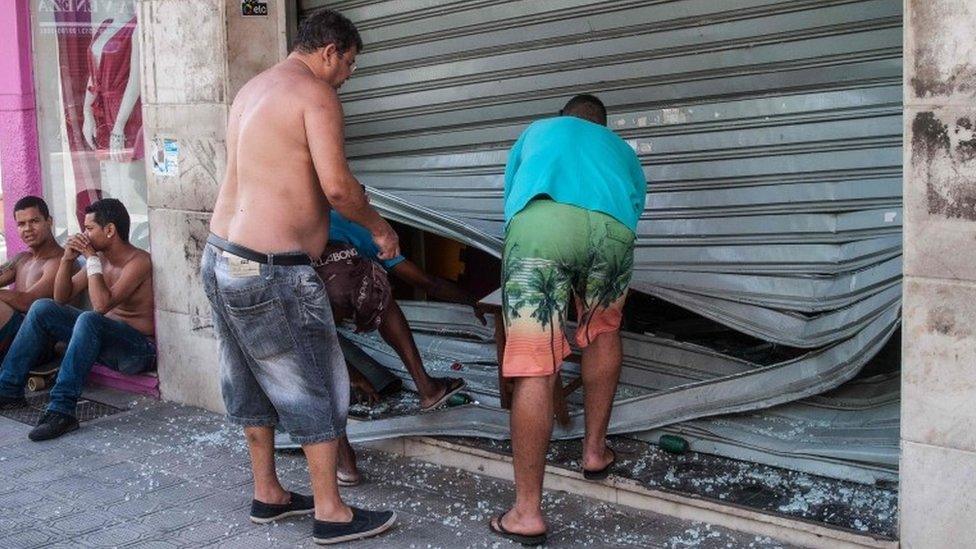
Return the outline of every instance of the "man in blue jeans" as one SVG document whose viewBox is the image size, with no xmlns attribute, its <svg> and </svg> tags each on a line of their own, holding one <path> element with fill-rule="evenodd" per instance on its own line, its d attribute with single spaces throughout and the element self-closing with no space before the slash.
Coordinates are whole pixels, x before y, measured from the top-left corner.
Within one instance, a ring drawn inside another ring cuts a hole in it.
<svg viewBox="0 0 976 549">
<path fill-rule="evenodd" d="M 86 378 L 95 361 L 127 374 L 140 373 L 152 367 L 155 361 L 152 279 L 152 267 L 149 254 L 128 242 L 130 218 L 121 202 L 115 199 L 104 199 L 87 206 L 83 233 L 76 234 L 68 239 L 55 279 L 53 299 L 41 299 L 32 305 L 5 358 L 0 373 L 0 406 L 9 407 L 25 404 L 24 389 L 29 371 L 52 341 L 68 342 L 56 382 L 50 393 L 50 401 L 46 412 L 28 436 L 35 441 L 55 438 L 78 428 L 76 405 Z M 94 311 L 84 311 L 65 305 L 87 288 Z M 73 275 L 73 266 L 80 254 L 86 257 L 86 268 Z"/>
<path fill-rule="evenodd" d="M 333 10 L 321 10 L 303 20 L 296 34 L 292 51 L 287 58 L 248 81 L 235 96 L 227 118 L 227 168 L 214 206 L 207 243 L 201 261 L 201 276 L 210 305 L 220 350 L 221 389 L 229 421 L 241 427 L 248 445 L 254 482 L 250 519 L 258 524 L 313 513 L 312 536 L 314 543 L 334 544 L 377 535 L 391 528 L 397 519 L 393 510 L 375 511 L 348 506 L 339 495 L 336 468 L 339 439 L 345 434 L 349 397 L 349 382 L 326 290 L 309 259 L 322 257 L 328 238 L 328 215 L 332 207 L 368 229 L 385 260 L 399 254 L 398 236 L 370 206 L 344 157 L 344 120 L 337 91 L 352 74 L 363 43 L 353 23 Z M 278 424 L 305 452 L 313 496 L 287 491 L 277 476 L 274 458 L 274 432 Z"/>
<path fill-rule="evenodd" d="M 21 325 L 30 306 L 39 299 L 52 297 L 55 277 L 64 250 L 56 241 L 53 234 L 53 219 L 44 200 L 36 196 L 25 196 L 15 203 L 14 212 L 18 233 L 28 250 L 18 254 L 0 266 L 0 297 L 0 361 L 5 354 Z"/>
</svg>

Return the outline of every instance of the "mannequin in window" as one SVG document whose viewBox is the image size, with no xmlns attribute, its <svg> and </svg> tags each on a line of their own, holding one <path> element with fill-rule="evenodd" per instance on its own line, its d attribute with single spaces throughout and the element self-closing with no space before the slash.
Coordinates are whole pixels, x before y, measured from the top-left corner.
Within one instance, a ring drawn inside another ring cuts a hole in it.
<svg viewBox="0 0 976 549">
<path fill-rule="evenodd" d="M 144 154 L 140 92 L 140 52 L 134 3 L 130 2 L 106 3 L 112 10 L 100 13 L 92 10 L 93 32 L 87 55 L 89 78 L 84 102 L 82 134 L 89 147 L 95 151 L 100 162 L 101 186 L 104 196 L 120 199 L 133 213 L 133 244 L 142 247 L 140 235 L 141 214 L 146 212 L 144 166 L 141 160 Z"/>
</svg>

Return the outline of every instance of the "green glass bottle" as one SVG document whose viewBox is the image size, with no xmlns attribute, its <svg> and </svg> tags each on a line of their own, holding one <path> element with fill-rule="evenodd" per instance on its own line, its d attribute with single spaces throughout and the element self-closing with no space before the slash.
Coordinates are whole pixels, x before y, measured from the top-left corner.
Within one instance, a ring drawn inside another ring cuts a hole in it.
<svg viewBox="0 0 976 549">
<path fill-rule="evenodd" d="M 689 444 L 687 440 L 679 436 L 667 434 L 660 436 L 658 445 L 663 450 L 675 454 L 683 454 L 689 450 Z"/>
</svg>

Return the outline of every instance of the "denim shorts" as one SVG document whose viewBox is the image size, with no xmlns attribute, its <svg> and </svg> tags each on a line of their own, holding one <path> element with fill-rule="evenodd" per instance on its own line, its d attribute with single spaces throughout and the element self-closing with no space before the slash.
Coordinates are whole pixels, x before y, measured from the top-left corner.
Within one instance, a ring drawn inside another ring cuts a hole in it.
<svg viewBox="0 0 976 549">
<path fill-rule="evenodd" d="M 229 421 L 242 426 L 281 426 L 297 444 L 308 444 L 336 439 L 345 433 L 349 396 L 349 383 L 345 363 L 338 343 L 335 325 L 324 284 L 311 265 L 285 266 L 251 263 L 253 269 L 245 272 L 230 269 L 227 252 L 207 243 L 202 257 L 201 270 L 205 291 L 212 307 L 214 329 L 219 340 L 222 393 Z"/>
</svg>

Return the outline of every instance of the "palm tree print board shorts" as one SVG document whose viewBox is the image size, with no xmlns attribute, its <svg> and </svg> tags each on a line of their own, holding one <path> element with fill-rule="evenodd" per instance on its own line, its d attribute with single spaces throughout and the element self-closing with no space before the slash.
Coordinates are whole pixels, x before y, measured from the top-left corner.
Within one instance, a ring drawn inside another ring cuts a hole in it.
<svg viewBox="0 0 976 549">
<path fill-rule="evenodd" d="M 630 229 L 609 215 L 549 200 L 534 200 L 512 218 L 506 231 L 503 265 L 503 313 L 507 335 L 501 372 L 507 377 L 547 376 L 557 372 L 562 362 L 572 351 L 564 333 L 570 296 L 575 299 L 578 324 L 575 339 L 579 347 L 585 347 L 598 335 L 619 330 L 626 293 L 632 274 L 635 235 Z"/>
</svg>

